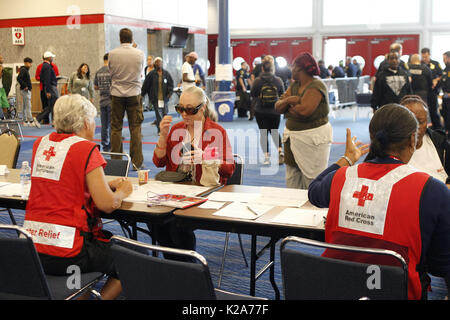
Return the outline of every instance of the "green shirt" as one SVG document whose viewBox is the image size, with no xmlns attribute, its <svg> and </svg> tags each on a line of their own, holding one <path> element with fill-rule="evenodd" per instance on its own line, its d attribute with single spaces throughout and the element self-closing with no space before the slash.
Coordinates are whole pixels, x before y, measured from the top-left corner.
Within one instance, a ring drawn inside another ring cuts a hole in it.
<svg viewBox="0 0 450 320">
<path fill-rule="evenodd" d="M 301 99 L 309 89 L 317 89 L 322 95 L 322 99 L 314 112 L 309 116 L 294 116 L 287 113 L 285 114 L 286 122 L 286 128 L 292 131 L 300 131 L 312 129 L 320 127 L 328 123 L 329 106 L 328 91 L 324 83 L 319 79 L 314 78 L 312 82 L 305 89 L 302 94 L 299 94 L 300 83 L 296 80 L 291 87 L 291 92 L 292 96 L 299 96 Z M 286 164 L 294 167 L 298 167 L 295 161 L 295 159 L 290 147 L 290 140 L 288 139 L 284 145 L 284 149 L 285 155 L 284 159 Z"/>
<path fill-rule="evenodd" d="M 77 72 L 74 72 L 69 80 L 68 89 L 69 92 L 73 94 L 79 94 L 87 98 L 88 99 L 93 99 L 94 97 L 94 90 L 92 81 L 85 76 L 81 79 L 78 77 Z"/>
<path fill-rule="evenodd" d="M 315 89 L 319 91 L 322 95 L 322 99 L 316 109 L 311 115 L 307 116 L 295 116 L 287 113 L 285 114 L 286 122 L 286 126 L 289 130 L 294 131 L 300 131 L 307 130 L 319 127 L 325 125 L 328 121 L 329 107 L 328 92 L 327 88 L 323 82 L 319 79 L 314 78 L 312 82 L 306 87 L 302 94 L 299 94 L 300 83 L 298 81 L 294 82 L 291 88 L 291 92 L 292 96 L 299 96 L 301 99 L 309 89 Z"/>
</svg>

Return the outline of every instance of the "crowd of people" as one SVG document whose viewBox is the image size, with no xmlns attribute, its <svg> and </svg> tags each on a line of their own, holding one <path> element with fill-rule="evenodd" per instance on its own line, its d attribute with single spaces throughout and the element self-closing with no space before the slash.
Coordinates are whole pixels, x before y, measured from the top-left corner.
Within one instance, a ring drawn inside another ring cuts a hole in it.
<svg viewBox="0 0 450 320">
<path fill-rule="evenodd" d="M 408 295 L 410 299 L 426 298 L 430 283 L 427 273 L 445 278 L 450 287 L 450 144 L 446 133 L 433 123 L 433 127 L 428 127 L 428 117 L 437 105 L 431 105 L 439 93 L 438 86 L 444 90 L 443 106 L 445 123 L 450 122 L 449 88 L 450 52 L 444 54 L 445 69 L 438 80 L 438 63 L 429 59 L 429 49 L 422 50 L 422 58 L 412 55 L 409 67 L 399 61 L 398 44 L 394 44 L 377 73 L 372 100 L 374 115 L 369 126 L 370 144 L 359 143 L 348 128 L 345 153 L 336 163 L 328 167 L 333 131 L 328 116 L 330 111 L 328 91 L 320 76 L 325 70 L 310 53 L 300 53 L 293 62 L 292 70 L 280 72 L 273 57 L 266 54 L 250 75 L 248 66 L 244 61 L 236 75 L 238 109 L 250 110 L 250 119 L 255 118 L 261 133 L 261 148 L 265 157 L 264 164 L 270 164 L 269 133 L 277 149 L 278 162 L 286 166 L 286 184 L 288 188 L 307 189 L 310 202 L 318 207 L 329 208 L 325 229 L 326 242 L 389 249 L 399 252 L 408 263 Z M 58 69 L 53 62 L 54 54 L 47 51 L 38 72 L 46 108 L 35 119 L 30 116 L 28 103 L 30 86 L 28 70 L 33 60 L 27 58 L 19 81 L 27 107 L 24 122 L 43 124 L 49 115 L 56 131 L 36 140 L 33 147 L 31 189 L 25 217 L 24 228 L 44 227 L 61 232 L 59 237 L 41 242 L 36 238 L 36 246 L 46 274 L 64 275 L 68 265 L 79 265 L 82 272 L 100 271 L 110 276 L 102 291 L 103 298 L 115 298 L 122 292 L 119 277 L 115 269 L 109 242 L 110 234 L 102 228 L 100 212 L 111 213 L 133 192 L 132 184 L 126 177 L 107 182 L 103 169 L 106 163 L 94 142 L 96 109 L 93 105 L 95 90 L 99 90 L 103 151 L 123 152 L 122 132 L 124 116 L 126 112 L 131 136 L 130 154 L 135 171 L 143 168 L 141 125 L 144 119 L 142 97 L 147 95 L 154 108 L 159 137 L 152 158 L 154 165 L 165 169 L 162 179 L 175 182 L 187 181 L 206 186 L 225 185 L 235 170 L 232 148 L 225 129 L 217 122 L 218 117 L 202 87 L 202 73 L 195 66 L 198 56 L 194 51 L 188 54 L 182 68 L 182 93 L 175 109 L 182 119 L 178 124 L 168 112 L 168 103 L 174 87 L 170 73 L 163 69 L 162 57 L 149 57 L 144 71 L 145 54 L 134 45 L 132 31 L 124 27 L 119 34 L 121 46 L 104 55 L 104 66 L 97 71 L 92 80 L 88 64 L 82 63 L 69 79 L 69 94 L 60 97 L 56 88 Z M 179 227 L 174 221 L 156 227 L 157 242 L 164 246 L 195 250 L 196 240 L 194 231 Z M 335 252 L 327 251 L 324 256 L 374 263 L 364 257 L 337 256 Z M 426 77 L 427 92 L 414 80 L 421 75 Z M 282 114 L 287 121 L 283 136 L 278 133 Z M 344 72 L 358 75 L 357 64 Z M 60 193 L 68 195 L 55 202 L 53 195 Z M 145 82 L 141 84 L 141 71 L 145 72 Z M 364 163 L 356 164 L 365 155 Z M 181 259 L 167 254 L 170 259 Z"/>
</svg>

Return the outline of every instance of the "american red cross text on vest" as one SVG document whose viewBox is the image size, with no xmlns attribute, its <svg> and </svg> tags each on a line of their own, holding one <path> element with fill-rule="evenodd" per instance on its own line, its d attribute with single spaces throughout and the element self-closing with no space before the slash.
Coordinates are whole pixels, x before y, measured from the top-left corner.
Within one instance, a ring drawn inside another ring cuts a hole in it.
<svg viewBox="0 0 450 320">
<path fill-rule="evenodd" d="M 362 185 L 362 190 L 360 191 L 356 191 L 352 197 L 358 199 L 358 206 L 363 207 L 365 206 L 365 202 L 368 201 L 372 201 L 374 195 L 370 193 L 368 193 L 369 187 L 364 185 L 363 187 Z"/>
<path fill-rule="evenodd" d="M 57 156 L 56 155 L 56 154 L 54 150 L 54 147 L 52 146 L 48 149 L 50 150 L 45 150 L 43 154 L 45 157 L 46 155 L 45 161 L 49 161 L 51 157 Z"/>
</svg>

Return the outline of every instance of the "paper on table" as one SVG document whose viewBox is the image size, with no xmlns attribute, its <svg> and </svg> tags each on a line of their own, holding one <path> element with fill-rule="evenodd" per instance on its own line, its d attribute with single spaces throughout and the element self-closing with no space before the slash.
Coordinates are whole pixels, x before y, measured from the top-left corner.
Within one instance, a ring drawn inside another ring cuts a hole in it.
<svg viewBox="0 0 450 320">
<path fill-rule="evenodd" d="M 241 219 L 254 220 L 258 218 L 273 208 L 273 206 L 261 205 L 251 204 L 250 206 L 244 203 L 234 202 L 213 214 L 215 216 L 234 218 Z"/>
<path fill-rule="evenodd" d="M 225 205 L 225 202 L 220 202 L 208 200 L 209 201 L 207 201 L 198 207 L 198 208 L 205 209 L 212 209 L 217 210 L 221 208 Z"/>
<path fill-rule="evenodd" d="M 13 197 L 21 197 L 22 195 L 22 185 L 19 183 L 10 183 L 0 187 L 0 196 Z M 31 184 L 28 185 L 28 190 L 26 190 L 27 199 L 30 191 Z"/>
<path fill-rule="evenodd" d="M 7 167 L 6 165 L 0 165 L 0 176 L 3 176 L 8 172 Z"/>
<path fill-rule="evenodd" d="M 243 203 L 254 202 L 258 197 L 259 199 L 259 194 L 257 193 L 249 193 L 229 192 L 214 192 L 207 196 L 208 200 L 223 202 L 238 202 Z"/>
<path fill-rule="evenodd" d="M 328 209 L 305 209 L 291 208 L 287 208 L 273 218 L 271 222 L 276 223 L 295 225 L 311 227 L 323 227 L 324 216 L 326 218 Z"/>
<path fill-rule="evenodd" d="M 255 202 L 263 204 L 279 206 L 294 207 L 300 207 L 304 205 L 308 200 L 308 191 L 304 190 L 288 188 L 262 187 L 260 195 L 255 201 Z"/>
</svg>

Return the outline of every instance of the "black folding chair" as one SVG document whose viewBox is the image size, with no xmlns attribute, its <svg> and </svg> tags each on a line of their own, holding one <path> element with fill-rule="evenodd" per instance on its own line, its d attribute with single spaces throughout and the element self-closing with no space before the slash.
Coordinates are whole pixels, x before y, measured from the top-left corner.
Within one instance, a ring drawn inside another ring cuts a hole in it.
<svg viewBox="0 0 450 320">
<path fill-rule="evenodd" d="M 45 275 L 37 252 L 36 251 L 31 237 L 25 229 L 17 226 L 7 225 L 0 225 L 0 231 L 2 231 L 0 238 L 0 300 L 68 300 L 73 299 L 88 291 L 95 297 L 101 299 L 101 295 L 91 287 L 105 276 L 100 272 L 87 273 L 81 273 L 79 280 L 79 288 L 76 282 L 70 280 L 76 275 L 58 276 L 49 276 Z M 70 288 L 75 285 L 78 288 Z"/>
<path fill-rule="evenodd" d="M 379 299 L 386 300 L 401 300 L 408 299 L 408 267 L 402 256 L 394 251 L 332 244 L 295 237 L 287 237 L 282 242 L 280 248 L 281 267 L 282 273 L 284 296 L 286 300 L 351 300 L 366 299 L 375 300 Z M 377 265 L 329 258 L 307 253 L 298 249 L 299 245 L 305 245 L 320 248 L 330 249 L 350 253 L 369 255 L 374 258 L 392 259 L 393 263 L 400 266 Z M 380 284 L 379 289 L 374 283 Z M 293 249 L 290 244 L 295 244 Z M 380 278 L 370 278 L 371 276 Z"/>
<path fill-rule="evenodd" d="M 242 185 L 243 180 L 244 164 L 243 157 L 238 154 L 233 154 L 233 158 L 238 159 L 238 161 L 235 160 L 235 170 L 232 176 L 227 180 L 227 185 Z M 218 287 L 220 288 L 223 275 L 224 268 L 230 235 L 230 232 L 227 232 L 226 235 L 223 254 L 222 259 L 218 282 Z M 243 247 L 242 239 L 240 234 L 238 234 L 238 238 L 241 252 L 246 266 L 248 269 L 248 264 Z"/>
<path fill-rule="evenodd" d="M 144 243 L 118 236 L 111 237 L 113 244 L 112 248 L 116 267 L 120 278 L 125 298 L 135 300 L 258 300 L 267 300 L 265 299 L 232 293 L 221 290 L 214 289 L 206 259 L 195 251 L 169 248 Z M 152 256 L 148 251 L 162 252 L 192 258 L 195 262 L 186 262 L 173 260 Z"/>
<path fill-rule="evenodd" d="M 125 153 L 101 152 L 104 157 L 107 164 L 104 170 L 105 175 L 112 176 L 124 177 L 128 177 L 129 169 L 131 161 L 131 157 Z M 130 234 L 129 227 L 125 222 L 121 221 L 116 221 L 119 223 L 124 234 Z M 104 225 L 116 222 L 115 220 L 111 220 L 102 222 Z"/>
<path fill-rule="evenodd" d="M 128 175 L 131 159 L 129 155 L 125 153 L 100 152 L 104 157 L 107 164 L 104 170 L 105 174 L 109 176 L 114 176 L 127 177 Z"/>
</svg>

